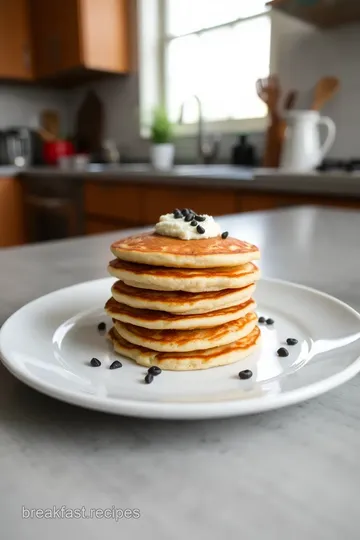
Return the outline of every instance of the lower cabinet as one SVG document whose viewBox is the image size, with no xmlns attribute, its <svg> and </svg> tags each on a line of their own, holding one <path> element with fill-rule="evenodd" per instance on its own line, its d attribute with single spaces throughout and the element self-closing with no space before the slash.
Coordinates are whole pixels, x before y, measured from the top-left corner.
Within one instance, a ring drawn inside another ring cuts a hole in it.
<svg viewBox="0 0 360 540">
<path fill-rule="evenodd" d="M 186 186 L 182 187 L 165 187 L 155 186 L 152 188 L 147 188 L 143 195 L 142 206 L 142 220 L 144 224 L 149 225 L 156 223 L 160 215 L 171 212 L 176 208 L 191 208 L 196 212 L 217 216 L 236 213 L 236 201 L 235 192 L 230 190 L 210 190 L 194 188 Z"/>
<path fill-rule="evenodd" d="M 180 208 L 189 207 L 200 213 L 206 213 L 216 216 L 235 213 L 237 211 L 235 190 L 210 190 L 188 187 L 154 185 L 150 186 L 132 185 L 108 181 L 101 182 L 86 182 L 84 188 L 85 230 L 88 235 L 120 229 L 139 227 L 156 223 L 160 215 L 173 211 L 176 207 Z"/>
<path fill-rule="evenodd" d="M 6 247 L 24 244 L 25 242 L 24 220 L 23 197 L 21 183 L 16 177 L 0 177 L 0 247 Z"/>
<path fill-rule="evenodd" d="M 93 234 L 137 227 L 148 226 L 156 223 L 160 215 L 171 212 L 176 208 L 191 208 L 200 213 L 205 213 L 215 216 L 245 212 L 268 210 L 292 206 L 309 205 L 328 206 L 344 208 L 360 208 L 360 199 L 333 197 L 319 195 L 235 190 L 230 188 L 218 189 L 199 188 L 190 186 L 173 186 L 170 182 L 165 185 L 157 185 L 155 180 L 152 186 L 146 185 L 132 184 L 130 179 L 125 183 L 117 183 L 113 181 L 86 182 L 84 187 L 85 229 L 86 234 Z"/>
<path fill-rule="evenodd" d="M 85 225 L 85 234 L 88 235 L 99 234 L 128 228 L 130 226 L 127 224 L 124 225 L 120 220 L 120 222 L 110 223 L 100 218 L 96 219 L 89 217 L 91 218 L 86 218 Z"/>
</svg>

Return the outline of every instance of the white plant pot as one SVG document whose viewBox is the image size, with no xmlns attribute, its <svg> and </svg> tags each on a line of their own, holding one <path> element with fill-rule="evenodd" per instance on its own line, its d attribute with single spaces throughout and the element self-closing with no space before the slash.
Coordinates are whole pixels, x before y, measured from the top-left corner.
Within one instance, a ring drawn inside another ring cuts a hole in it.
<svg viewBox="0 0 360 540">
<path fill-rule="evenodd" d="M 173 143 L 165 143 L 163 144 L 155 144 L 151 146 L 150 154 L 152 166 L 158 170 L 168 170 L 172 168 L 174 160 L 175 149 Z"/>
</svg>

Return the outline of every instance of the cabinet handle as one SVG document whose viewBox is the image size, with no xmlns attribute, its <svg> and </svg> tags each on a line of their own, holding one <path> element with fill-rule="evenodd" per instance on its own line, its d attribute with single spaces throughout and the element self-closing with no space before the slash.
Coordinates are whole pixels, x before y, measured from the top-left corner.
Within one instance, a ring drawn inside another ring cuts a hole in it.
<svg viewBox="0 0 360 540">
<path fill-rule="evenodd" d="M 31 70 L 31 56 L 30 49 L 28 45 L 24 45 L 23 48 L 23 63 L 26 70 L 29 71 Z"/>
</svg>

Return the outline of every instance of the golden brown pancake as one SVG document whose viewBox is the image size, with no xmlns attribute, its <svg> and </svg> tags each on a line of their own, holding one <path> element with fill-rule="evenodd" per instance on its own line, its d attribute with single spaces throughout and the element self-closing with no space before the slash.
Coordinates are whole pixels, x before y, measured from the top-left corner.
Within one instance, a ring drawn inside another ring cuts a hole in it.
<svg viewBox="0 0 360 540">
<path fill-rule="evenodd" d="M 131 343 L 122 338 L 113 327 L 110 331 L 109 336 L 115 351 L 120 354 L 133 360 L 137 363 L 148 368 L 155 365 L 164 370 L 184 371 L 189 370 L 197 370 L 204 369 L 231 364 L 247 357 L 255 350 L 260 340 L 260 329 L 256 326 L 246 337 L 224 346 L 191 352 L 179 353 L 173 352 L 169 353 L 157 352 L 151 350 Z"/>
<path fill-rule="evenodd" d="M 259 270 L 253 263 L 249 263 L 239 266 L 215 268 L 173 268 L 153 266 L 133 263 L 115 259 L 109 263 L 108 270 L 111 275 L 123 281 L 130 286 L 146 289 L 165 291 L 186 291 L 191 292 L 214 291 L 244 287 L 257 281 L 260 276 Z"/>
<path fill-rule="evenodd" d="M 174 314 L 161 311 L 133 308 L 117 302 L 114 298 L 110 298 L 105 305 L 105 310 L 110 317 L 116 320 L 144 328 L 163 330 L 185 330 L 197 328 L 211 328 L 238 319 L 255 310 L 256 306 L 255 301 L 251 299 L 242 304 L 202 314 Z"/>
<path fill-rule="evenodd" d="M 207 328 L 187 330 L 154 330 L 120 322 L 121 321 L 113 320 L 117 333 L 131 343 L 145 347 L 155 351 L 166 352 L 183 352 L 206 349 L 225 345 L 242 338 L 251 332 L 255 326 L 257 321 L 257 316 L 253 313 L 249 313 L 241 318 L 213 328 Z"/>
<path fill-rule="evenodd" d="M 255 284 L 251 284 L 240 289 L 226 289 L 221 291 L 217 291 L 193 293 L 182 291 L 158 291 L 142 289 L 130 286 L 121 281 L 118 281 L 113 284 L 111 291 L 112 295 L 116 301 L 135 308 L 165 311 L 169 313 L 183 313 L 190 314 L 205 313 L 241 304 L 249 300 L 254 292 L 255 288 Z"/>
<path fill-rule="evenodd" d="M 137 235 L 122 239 L 112 244 L 111 251 L 119 259 L 132 262 L 157 266 L 188 268 L 212 268 L 226 266 L 238 266 L 260 258 L 259 249 L 252 244 L 230 237 L 223 239 L 219 236 L 212 238 L 193 240 L 183 240 L 159 235 L 152 232 Z"/>
</svg>

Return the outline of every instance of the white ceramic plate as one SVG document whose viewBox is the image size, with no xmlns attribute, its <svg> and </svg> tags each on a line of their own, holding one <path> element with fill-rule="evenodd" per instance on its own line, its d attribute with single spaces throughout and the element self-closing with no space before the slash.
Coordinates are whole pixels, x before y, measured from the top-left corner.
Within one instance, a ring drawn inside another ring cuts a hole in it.
<svg viewBox="0 0 360 540">
<path fill-rule="evenodd" d="M 311 289 L 285 282 L 262 279 L 257 289 L 258 314 L 274 318 L 274 327 L 262 325 L 262 343 L 258 351 L 250 357 L 229 366 L 194 372 L 164 372 L 149 385 L 144 383 L 146 369 L 122 357 L 123 368 L 110 371 L 109 364 L 118 357 L 113 353 L 106 337 L 98 332 L 97 325 L 104 320 L 110 328 L 112 322 L 104 314 L 103 305 L 108 298 L 112 280 L 107 278 L 66 288 L 40 298 L 20 309 L 3 326 L 0 337 L 0 350 L 4 364 L 17 378 L 32 387 L 53 397 L 81 406 L 117 414 L 156 418 L 187 419 L 213 418 L 249 414 L 278 408 L 300 402 L 319 395 L 347 381 L 360 371 L 360 315 L 347 305 L 329 296 Z M 252 369 L 253 377 L 246 381 L 239 380 L 238 373 L 244 369 Z M 285 358 L 279 358 L 275 352 L 281 346 L 285 345 L 291 354 Z M 102 366 L 95 368 L 88 366 L 92 356 L 102 360 Z M 299 343 L 293 347 L 286 346 L 285 340 L 293 336 Z"/>
</svg>

